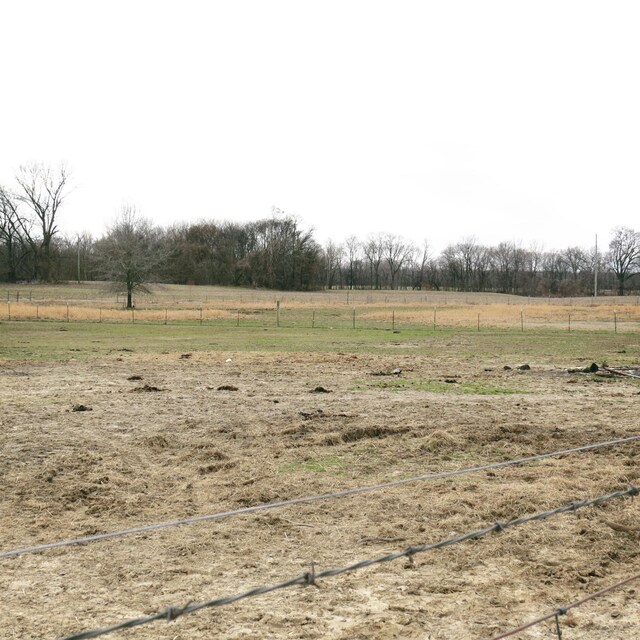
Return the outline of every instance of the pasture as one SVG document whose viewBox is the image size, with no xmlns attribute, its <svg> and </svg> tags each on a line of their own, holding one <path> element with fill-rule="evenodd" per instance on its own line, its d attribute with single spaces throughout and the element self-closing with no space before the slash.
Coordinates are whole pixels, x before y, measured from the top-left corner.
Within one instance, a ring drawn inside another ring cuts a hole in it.
<svg viewBox="0 0 640 640">
<path fill-rule="evenodd" d="M 494 295 L 370 292 L 296 294 L 166 286 L 138 302 L 133 322 L 110 293 L 94 285 L 31 289 L 30 300 L 10 289 L 11 321 L 0 306 L 0 553 L 24 547 L 493 463 L 637 435 L 640 379 L 570 371 L 596 364 L 640 368 L 640 330 L 636 300 L 539 301 Z M 2 638 L 56 638 L 284 581 L 310 571 L 319 572 L 455 536 L 640 484 L 637 441 L 523 464 L 427 481 L 416 481 L 380 490 L 0 559 Z M 271 638 L 340 639 L 487 639 L 639 572 L 639 499 L 620 498 L 450 546 L 318 581 L 316 586 L 297 586 L 106 636 L 137 639 Z M 591 601 L 561 617 L 564 639 L 637 637 L 640 631 L 639 582 Z M 557 638 L 552 621 L 523 632 L 518 638 Z M 279 327 L 274 307 L 281 300 Z"/>
</svg>

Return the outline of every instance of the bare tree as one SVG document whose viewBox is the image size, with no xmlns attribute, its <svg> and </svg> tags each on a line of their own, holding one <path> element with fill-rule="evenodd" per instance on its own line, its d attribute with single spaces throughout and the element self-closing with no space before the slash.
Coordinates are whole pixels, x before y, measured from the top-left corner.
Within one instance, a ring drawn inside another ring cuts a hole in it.
<svg viewBox="0 0 640 640">
<path fill-rule="evenodd" d="M 528 283 L 525 290 L 530 295 L 536 295 L 538 292 L 538 287 L 540 284 L 540 273 L 542 261 L 544 253 L 544 248 L 542 244 L 533 242 L 525 252 L 525 270 L 527 274 L 527 279 Z"/>
<path fill-rule="evenodd" d="M 580 273 L 588 267 L 588 255 L 583 249 L 577 246 L 569 247 L 562 252 L 562 258 L 565 263 L 571 272 L 574 283 L 577 282 Z"/>
<path fill-rule="evenodd" d="M 551 250 L 543 253 L 541 267 L 543 281 L 543 285 L 540 292 L 547 294 L 556 294 L 560 292 L 562 282 L 566 276 L 566 264 L 560 252 Z"/>
<path fill-rule="evenodd" d="M 0 185 L 0 241 L 2 244 L 2 254 L 4 259 L 6 272 L 6 278 L 8 282 L 17 282 L 20 265 L 28 254 L 25 245 L 18 220 L 18 216 L 17 203 L 13 195 Z"/>
<path fill-rule="evenodd" d="M 412 287 L 415 289 L 420 290 L 423 288 L 426 277 L 427 267 L 431 257 L 429 243 L 425 238 L 422 245 L 421 252 L 417 250 L 414 256 L 414 271 Z"/>
<path fill-rule="evenodd" d="M 490 271 L 493 265 L 493 256 L 489 247 L 482 245 L 477 245 L 474 247 L 473 258 L 473 269 L 475 281 L 475 290 L 480 291 L 485 291 L 487 287 L 488 279 Z"/>
<path fill-rule="evenodd" d="M 94 245 L 94 240 L 92 236 L 89 232 L 85 231 L 84 232 L 76 235 L 77 259 L 77 278 L 78 282 L 82 280 L 85 281 L 91 279 L 92 274 L 91 269 L 91 264 Z"/>
<path fill-rule="evenodd" d="M 625 227 L 618 227 L 614 229 L 613 236 L 609 245 L 609 263 L 618 281 L 618 295 L 624 295 L 624 290 L 626 281 L 640 270 L 640 234 L 632 229 Z"/>
<path fill-rule="evenodd" d="M 441 269 L 446 278 L 446 286 L 456 288 L 463 288 L 464 270 L 463 263 L 457 245 L 448 245 L 441 254 L 438 261 Z"/>
<path fill-rule="evenodd" d="M 22 207 L 16 218 L 21 232 L 33 252 L 34 262 L 34 278 L 46 281 L 53 280 L 51 252 L 52 240 L 59 231 L 57 218 L 59 209 L 68 194 L 69 173 L 62 163 L 56 170 L 39 162 L 21 166 L 15 179 L 18 185 L 14 198 Z"/>
<path fill-rule="evenodd" d="M 473 286 L 474 268 L 478 244 L 476 238 L 471 236 L 464 239 L 456 245 L 461 260 L 463 275 L 463 289 L 466 291 L 472 290 Z"/>
<path fill-rule="evenodd" d="M 324 248 L 325 268 L 326 277 L 325 280 L 325 284 L 326 288 L 330 289 L 334 287 L 336 274 L 338 274 L 341 262 L 345 252 L 343 245 L 337 244 L 332 240 L 329 240 Z"/>
<path fill-rule="evenodd" d="M 377 290 L 381 288 L 380 277 L 380 270 L 384 255 L 384 237 L 378 233 L 378 235 L 370 236 L 366 242 L 362 244 L 364 255 L 369 265 L 371 287 Z"/>
<path fill-rule="evenodd" d="M 512 241 L 508 242 L 501 242 L 492 251 L 492 255 L 495 265 L 498 270 L 499 288 L 503 293 L 517 293 L 519 290 L 519 281 L 521 273 L 527 261 L 527 251 Z"/>
<path fill-rule="evenodd" d="M 361 246 L 360 241 L 354 236 L 352 235 L 345 239 L 346 255 L 348 262 L 348 288 L 353 290 L 355 281 L 355 275 L 357 270 L 359 258 L 358 254 Z"/>
<path fill-rule="evenodd" d="M 397 283 L 397 277 L 405 262 L 409 260 L 414 250 L 413 246 L 400 237 L 392 234 L 388 234 L 384 237 L 383 246 L 385 259 L 389 268 L 390 283 L 390 287 L 393 291 Z"/>
<path fill-rule="evenodd" d="M 96 250 L 102 279 L 110 280 L 115 291 L 127 294 L 127 308 L 133 308 L 133 291 L 149 292 L 147 285 L 164 259 L 158 232 L 149 221 L 139 216 L 132 205 L 124 205 L 114 223 L 108 230 L 106 236 L 96 243 Z"/>
</svg>

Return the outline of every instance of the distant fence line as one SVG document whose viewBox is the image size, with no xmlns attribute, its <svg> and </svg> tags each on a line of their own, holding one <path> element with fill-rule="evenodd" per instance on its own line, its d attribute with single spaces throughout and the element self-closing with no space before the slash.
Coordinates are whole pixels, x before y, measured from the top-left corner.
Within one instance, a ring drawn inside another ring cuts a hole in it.
<svg viewBox="0 0 640 640">
<path fill-rule="evenodd" d="M 243 288 L 178 285 L 149 285 L 153 288 L 151 294 L 140 294 L 135 297 L 144 302 L 145 306 L 156 307 L 171 306 L 176 303 L 187 306 L 214 305 L 221 307 L 247 304 L 252 305 L 275 304 L 277 300 L 283 304 L 298 303 L 302 301 L 319 306 L 355 306 L 388 304 L 403 305 L 440 305 L 457 304 L 480 305 L 503 304 L 519 307 L 537 305 L 597 307 L 602 305 L 619 307 L 640 306 L 640 294 L 617 296 L 610 292 L 605 295 L 576 297 L 532 296 L 491 292 L 467 292 L 443 290 L 326 289 L 304 292 Z M 75 305 L 109 305 L 113 301 L 117 307 L 126 303 L 126 295 L 110 292 L 105 286 L 99 287 L 97 283 L 83 283 L 83 285 L 68 284 L 54 285 L 31 285 L 6 287 L 4 299 L 0 293 L 0 299 L 9 302 L 27 302 L 43 304 L 62 304 L 68 302 Z"/>
<path fill-rule="evenodd" d="M 580 330 L 623 332 L 640 331 L 640 308 L 628 307 L 619 310 L 602 307 L 580 307 L 560 309 L 528 308 L 505 305 L 469 306 L 456 305 L 413 308 L 352 307 L 348 309 L 305 306 L 284 306 L 278 301 L 274 306 L 226 308 L 214 308 L 204 305 L 194 308 L 165 307 L 161 308 L 124 309 L 112 306 L 90 306 L 66 304 L 6 303 L 0 306 L 0 320 L 13 321 L 41 321 L 165 325 L 185 325 L 327 329 L 425 330 L 430 331 L 460 329 L 480 331 L 503 329 L 525 331 L 545 328 L 570 332 Z"/>
</svg>

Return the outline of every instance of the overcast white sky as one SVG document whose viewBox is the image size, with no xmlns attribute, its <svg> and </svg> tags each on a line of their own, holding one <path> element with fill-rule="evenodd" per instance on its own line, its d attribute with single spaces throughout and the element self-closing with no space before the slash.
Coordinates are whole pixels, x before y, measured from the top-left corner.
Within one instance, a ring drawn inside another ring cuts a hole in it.
<svg viewBox="0 0 640 640">
<path fill-rule="evenodd" d="M 134 203 L 142 214 L 159 224 L 206 219 L 249 221 L 269 216 L 272 205 L 301 217 L 321 241 L 391 231 L 420 243 L 426 237 L 437 251 L 470 235 L 490 245 L 505 240 L 542 243 L 546 249 L 593 245 L 595 233 L 604 246 L 616 224 L 640 229 L 640 4 L 636 1 L 426 1 L 324 0 L 128 1 L 4 0 L 0 44 L 0 182 L 10 185 L 17 166 L 30 161 L 67 162 L 75 187 L 59 219 L 66 234 L 87 230 L 99 236 L 124 202 Z"/>
</svg>

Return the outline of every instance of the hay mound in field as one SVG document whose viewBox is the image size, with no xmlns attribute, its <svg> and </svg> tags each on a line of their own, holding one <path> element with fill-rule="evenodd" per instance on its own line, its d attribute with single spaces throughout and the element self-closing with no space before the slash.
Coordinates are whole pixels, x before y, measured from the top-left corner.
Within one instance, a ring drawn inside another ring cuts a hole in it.
<svg viewBox="0 0 640 640">
<path fill-rule="evenodd" d="M 431 433 L 419 447 L 420 451 L 426 451 L 430 452 L 456 449 L 462 444 L 460 439 L 442 430 L 436 430 Z"/>
</svg>

